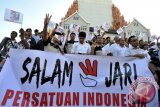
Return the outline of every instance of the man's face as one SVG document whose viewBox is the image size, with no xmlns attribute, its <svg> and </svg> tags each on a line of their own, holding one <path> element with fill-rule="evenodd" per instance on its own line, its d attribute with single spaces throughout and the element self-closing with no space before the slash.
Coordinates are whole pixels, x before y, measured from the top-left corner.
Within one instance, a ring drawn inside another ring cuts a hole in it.
<svg viewBox="0 0 160 107">
<path fill-rule="evenodd" d="M 160 50 L 160 43 L 158 41 L 157 46 Z"/>
<path fill-rule="evenodd" d="M 103 37 L 99 36 L 97 38 L 97 43 L 99 44 L 103 44 Z"/>
<path fill-rule="evenodd" d="M 74 41 L 75 39 L 75 34 L 71 34 L 70 37 L 70 39 Z"/>
<path fill-rule="evenodd" d="M 85 37 L 79 37 L 79 41 L 82 45 L 85 41 Z"/>
<path fill-rule="evenodd" d="M 125 41 L 122 37 L 119 41 L 119 45 L 122 46 L 124 46 L 125 42 Z"/>
<path fill-rule="evenodd" d="M 30 37 L 30 36 L 27 31 L 26 33 L 25 31 L 24 35 L 25 39 L 29 39 Z"/>
<path fill-rule="evenodd" d="M 12 30 L 10 37 L 11 35 L 11 39 L 15 39 L 17 36 L 17 32 L 13 31 Z"/>
<path fill-rule="evenodd" d="M 131 45 L 136 48 L 139 46 L 139 43 L 137 38 L 132 38 L 131 41 Z"/>
<path fill-rule="evenodd" d="M 27 30 L 26 33 L 29 37 L 30 36 L 32 35 L 32 30 Z"/>
<path fill-rule="evenodd" d="M 143 45 L 143 43 L 145 42 L 141 41 L 140 40 L 139 45 Z"/>
<path fill-rule="evenodd" d="M 106 39 L 107 43 L 110 43 L 111 39 L 109 38 Z"/>
<path fill-rule="evenodd" d="M 35 35 L 38 35 L 40 33 L 37 31 L 36 30 Z"/>
<path fill-rule="evenodd" d="M 139 41 L 139 47 L 142 48 L 143 48 L 144 42 L 143 41 Z"/>
<path fill-rule="evenodd" d="M 144 42 L 143 46 L 144 50 L 148 50 L 149 49 L 149 45 L 148 42 Z"/>
<path fill-rule="evenodd" d="M 21 28 L 19 31 L 20 34 L 24 34 L 24 29 Z"/>
</svg>

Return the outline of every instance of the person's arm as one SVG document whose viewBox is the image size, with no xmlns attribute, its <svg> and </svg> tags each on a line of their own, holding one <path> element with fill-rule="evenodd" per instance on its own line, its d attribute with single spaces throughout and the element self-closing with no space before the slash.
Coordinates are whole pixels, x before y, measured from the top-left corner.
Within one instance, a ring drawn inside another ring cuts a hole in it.
<svg viewBox="0 0 160 107">
<path fill-rule="evenodd" d="M 68 39 L 70 34 L 70 30 L 69 29 L 66 37 L 66 43 L 67 43 L 69 39 Z"/>
<path fill-rule="evenodd" d="M 127 47 L 129 47 L 129 46 L 126 42 L 123 44 Z"/>
<path fill-rule="evenodd" d="M 102 36 L 103 38 L 106 33 L 106 30 L 105 32 L 103 32 Z"/>
<path fill-rule="evenodd" d="M 91 53 L 89 54 L 94 55 L 95 53 L 96 43 L 94 41 L 91 47 Z"/>
<path fill-rule="evenodd" d="M 43 34 L 42 39 L 44 40 L 42 41 L 47 41 L 48 37 L 48 35 L 47 28 L 50 20 L 52 16 L 51 14 L 51 16 L 48 14 L 46 14 L 46 16 L 44 20 Z"/>
<path fill-rule="evenodd" d="M 30 45 L 30 49 L 37 49 L 37 45 L 35 39 L 33 38 L 31 38 Z"/>
<path fill-rule="evenodd" d="M 29 45 L 27 41 L 23 39 L 22 41 L 21 39 L 21 42 L 23 45 L 25 49 L 29 49 Z"/>
<path fill-rule="evenodd" d="M 90 55 L 91 53 L 91 47 L 88 43 L 88 50 L 87 54 Z"/>
<path fill-rule="evenodd" d="M 50 37 L 54 36 L 55 33 L 58 26 L 57 22 L 56 25 L 54 29 L 52 31 Z"/>
<path fill-rule="evenodd" d="M 156 68 L 154 64 L 150 62 L 149 61 L 148 67 L 149 69 L 152 73 L 156 81 L 158 82 L 159 80 L 158 76 L 156 72 Z"/>
<path fill-rule="evenodd" d="M 71 53 L 74 54 L 75 54 L 76 50 L 76 46 L 77 48 L 76 44 L 73 44 L 73 46 L 71 50 Z"/>
<path fill-rule="evenodd" d="M 136 55 L 131 55 L 131 57 L 136 57 L 141 58 L 145 58 L 145 55 L 143 54 L 134 54 Z"/>
<path fill-rule="evenodd" d="M 0 46 L 0 51 L 3 47 L 4 46 L 5 46 L 7 42 L 10 38 L 6 37 L 1 41 Z"/>
</svg>

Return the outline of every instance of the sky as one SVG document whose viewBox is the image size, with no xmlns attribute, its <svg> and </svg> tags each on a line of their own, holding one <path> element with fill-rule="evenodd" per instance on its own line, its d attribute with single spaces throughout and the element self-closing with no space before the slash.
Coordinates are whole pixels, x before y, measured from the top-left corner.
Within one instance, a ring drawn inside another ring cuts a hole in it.
<svg viewBox="0 0 160 107">
<path fill-rule="evenodd" d="M 0 3 L 0 41 L 5 37 L 7 36 L 8 37 L 10 36 L 10 32 L 14 30 L 18 32 L 21 27 L 21 25 L 16 23 L 12 23 L 10 22 L 4 21 L 4 18 L 5 8 L 11 9 L 19 12 L 24 14 L 23 22 L 22 26 L 24 29 L 29 28 L 42 30 L 43 26 L 43 21 L 46 13 L 48 13 L 52 15 L 52 17 L 51 21 L 56 22 L 60 22 L 62 17 L 64 17 L 70 5 L 72 4 L 73 0 L 1 0 Z M 159 7 L 160 1 L 160 0 L 112 0 L 113 4 L 115 4 L 120 10 L 122 14 L 125 17 L 126 21 L 130 22 L 135 18 L 142 23 L 145 27 L 150 29 L 152 35 L 157 34 L 155 35 L 160 35 L 159 24 L 160 26 L 160 15 L 158 12 L 160 9 L 160 5 Z"/>
</svg>

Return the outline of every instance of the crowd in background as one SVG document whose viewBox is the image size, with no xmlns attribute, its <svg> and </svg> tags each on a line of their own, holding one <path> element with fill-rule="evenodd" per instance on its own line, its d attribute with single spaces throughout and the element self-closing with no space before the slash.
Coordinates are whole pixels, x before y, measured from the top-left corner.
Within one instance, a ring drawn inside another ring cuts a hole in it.
<svg viewBox="0 0 160 107">
<path fill-rule="evenodd" d="M 113 40 L 109 37 L 104 38 L 104 34 L 98 34 L 93 37 L 92 40 L 87 41 L 85 40 L 87 35 L 86 32 L 80 31 L 77 35 L 76 33 L 69 30 L 68 31 L 65 38 L 64 39 L 65 34 L 64 33 L 56 32 L 59 25 L 57 24 L 50 34 L 48 33 L 47 28 L 50 20 L 52 16 L 49 16 L 49 14 L 47 14 L 44 20 L 44 24 L 43 31 L 40 31 L 37 29 L 34 30 L 34 34 L 31 28 L 27 28 L 25 31 L 22 27 L 19 31 L 19 34 L 15 31 L 11 31 L 10 37 L 6 37 L 1 41 L 0 46 L 0 67 L 2 68 L 6 58 L 9 57 L 8 54 L 10 48 L 21 49 L 28 49 L 54 52 L 64 54 L 72 54 L 93 55 L 113 56 L 118 57 L 130 57 L 145 58 L 147 59 L 149 64 L 149 68 L 154 76 L 158 84 L 160 84 L 160 79 L 159 81 L 160 73 L 160 62 L 159 55 L 160 43 L 148 42 L 149 41 L 138 40 L 138 37 L 133 35 L 128 38 L 126 38 L 119 36 L 115 36 Z M 18 43 L 16 40 L 16 38 L 19 36 L 20 40 Z M 78 36 L 78 41 L 75 40 L 76 36 Z M 64 40 L 65 39 L 65 43 Z"/>
</svg>

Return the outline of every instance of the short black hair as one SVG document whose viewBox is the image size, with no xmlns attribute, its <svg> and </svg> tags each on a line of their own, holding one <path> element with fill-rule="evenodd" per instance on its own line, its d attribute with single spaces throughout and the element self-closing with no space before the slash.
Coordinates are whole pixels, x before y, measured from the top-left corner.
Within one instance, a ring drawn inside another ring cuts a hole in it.
<svg viewBox="0 0 160 107">
<path fill-rule="evenodd" d="M 15 31 L 12 31 L 11 34 L 15 34 L 17 35 L 19 34 Z"/>
<path fill-rule="evenodd" d="M 73 31 L 70 35 L 76 35 Z"/>
<path fill-rule="evenodd" d="M 84 32 L 80 32 L 79 35 L 79 37 L 83 37 L 86 38 L 86 33 Z"/>
<path fill-rule="evenodd" d="M 128 39 L 129 44 L 130 43 L 133 37 L 134 38 L 137 36 L 130 36 Z"/>
<path fill-rule="evenodd" d="M 27 28 L 26 31 L 30 31 L 28 30 L 32 31 L 32 29 L 31 28 Z"/>
<path fill-rule="evenodd" d="M 110 39 L 110 37 L 106 37 L 106 39 Z"/>
<path fill-rule="evenodd" d="M 34 32 L 39 32 L 39 30 L 37 29 L 35 29 Z"/>
</svg>

